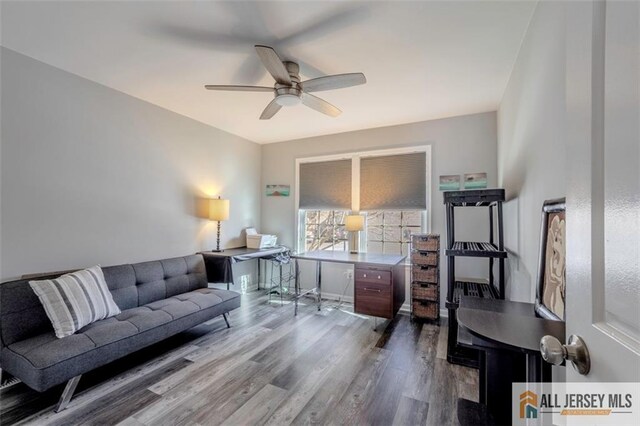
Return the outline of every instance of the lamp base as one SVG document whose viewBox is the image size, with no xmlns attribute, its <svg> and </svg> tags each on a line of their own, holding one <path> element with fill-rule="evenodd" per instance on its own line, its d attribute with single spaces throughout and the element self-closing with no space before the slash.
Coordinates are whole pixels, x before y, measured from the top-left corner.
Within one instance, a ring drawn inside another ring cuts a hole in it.
<svg viewBox="0 0 640 426">
<path fill-rule="evenodd" d="M 360 232 L 358 231 L 350 231 L 349 234 L 349 240 L 348 244 L 350 251 L 351 254 L 355 254 L 359 253 L 360 245 Z"/>
<path fill-rule="evenodd" d="M 212 252 L 216 252 L 219 253 L 224 251 L 224 249 L 220 249 L 220 237 L 221 223 L 219 220 L 217 223 L 217 234 L 216 245 L 216 249 L 213 249 Z"/>
</svg>

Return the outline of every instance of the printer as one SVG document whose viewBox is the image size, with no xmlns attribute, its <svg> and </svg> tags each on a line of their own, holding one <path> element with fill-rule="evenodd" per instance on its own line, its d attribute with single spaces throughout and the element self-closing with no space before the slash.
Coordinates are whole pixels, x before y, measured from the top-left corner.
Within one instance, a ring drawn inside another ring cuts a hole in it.
<svg viewBox="0 0 640 426">
<path fill-rule="evenodd" d="M 258 234 L 255 228 L 247 228 L 245 232 L 246 232 L 246 244 L 247 248 L 255 249 L 259 249 L 275 247 L 277 242 L 277 238 L 275 235 L 265 234 Z"/>
</svg>

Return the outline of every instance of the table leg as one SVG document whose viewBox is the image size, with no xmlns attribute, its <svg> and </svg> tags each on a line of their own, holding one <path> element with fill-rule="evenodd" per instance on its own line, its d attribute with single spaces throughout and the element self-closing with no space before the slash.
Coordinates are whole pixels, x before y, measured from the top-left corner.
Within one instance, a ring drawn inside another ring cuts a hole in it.
<svg viewBox="0 0 640 426">
<path fill-rule="evenodd" d="M 283 269 L 282 264 L 281 262 L 279 265 L 279 288 L 281 305 L 283 305 L 283 289 L 282 282 L 283 284 L 282 273 Z"/>
<path fill-rule="evenodd" d="M 300 292 L 299 289 L 300 289 L 299 278 L 299 264 L 298 259 L 295 259 L 295 277 L 294 281 L 295 285 L 294 284 L 295 290 L 295 301 L 294 316 L 297 316 L 298 308 L 298 300 Z"/>
<path fill-rule="evenodd" d="M 321 311 L 321 289 L 322 275 L 321 277 L 322 262 L 318 260 L 317 265 L 317 282 L 318 302 L 318 311 Z"/>
<path fill-rule="evenodd" d="M 486 355 L 484 350 L 480 350 L 479 353 L 479 402 L 486 405 L 487 401 L 487 374 Z"/>
<path fill-rule="evenodd" d="M 260 290 L 261 274 L 261 258 L 258 258 L 257 261 L 257 287 L 258 291 Z"/>
<path fill-rule="evenodd" d="M 548 363 L 542 360 L 541 356 L 538 354 L 526 353 L 527 373 L 527 383 L 544 382 L 551 382 L 551 364 Z"/>
<path fill-rule="evenodd" d="M 526 376 L 525 359 L 524 354 L 503 350 L 485 350 L 486 382 L 486 391 L 485 395 L 487 408 L 498 424 L 511 424 L 511 409 L 512 387 L 512 382 L 522 382 L 526 380 Z"/>
</svg>

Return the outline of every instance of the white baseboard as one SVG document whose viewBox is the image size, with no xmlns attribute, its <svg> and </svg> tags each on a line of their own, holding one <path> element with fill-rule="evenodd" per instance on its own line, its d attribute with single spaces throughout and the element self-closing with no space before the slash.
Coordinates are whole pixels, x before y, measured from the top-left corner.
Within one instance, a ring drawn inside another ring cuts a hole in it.
<svg viewBox="0 0 640 426">
<path fill-rule="evenodd" d="M 344 295 L 344 296 L 338 294 L 332 293 L 322 292 L 322 298 L 325 299 L 340 301 L 353 304 L 354 300 L 353 296 L 348 295 Z"/>
</svg>

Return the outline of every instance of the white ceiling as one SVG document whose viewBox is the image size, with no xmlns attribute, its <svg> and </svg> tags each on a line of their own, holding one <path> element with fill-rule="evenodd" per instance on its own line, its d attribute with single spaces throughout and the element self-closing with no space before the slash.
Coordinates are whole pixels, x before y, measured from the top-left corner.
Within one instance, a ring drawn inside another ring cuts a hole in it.
<svg viewBox="0 0 640 426">
<path fill-rule="evenodd" d="M 257 142 L 263 143 L 496 110 L 506 85 L 522 39 L 536 2 L 512 1 L 311 2 L 301 1 L 275 2 L 145 1 L 111 2 L 2 1 L 1 45 L 31 57 L 178 113 Z M 365 85 L 317 94 L 344 111 L 338 118 L 330 118 L 301 105 L 283 109 L 270 121 L 259 121 L 258 116 L 273 96 L 269 93 L 215 92 L 203 90 L 203 84 L 241 84 L 272 85 L 273 81 L 263 69 L 253 48 L 253 44 L 266 44 L 274 47 L 283 59 L 300 62 L 302 79 L 343 72 L 364 72 L 369 82 Z"/>
</svg>

